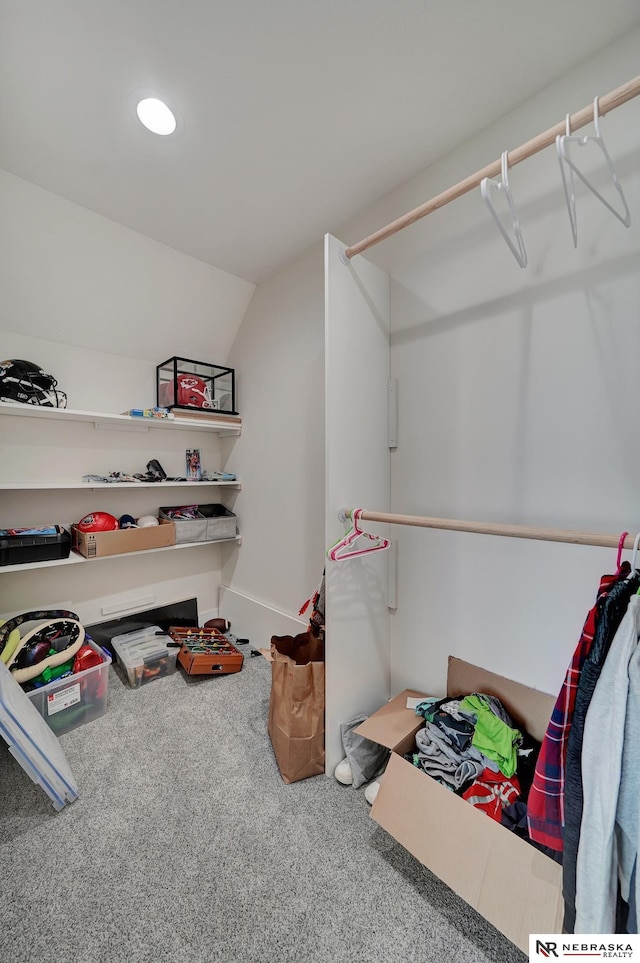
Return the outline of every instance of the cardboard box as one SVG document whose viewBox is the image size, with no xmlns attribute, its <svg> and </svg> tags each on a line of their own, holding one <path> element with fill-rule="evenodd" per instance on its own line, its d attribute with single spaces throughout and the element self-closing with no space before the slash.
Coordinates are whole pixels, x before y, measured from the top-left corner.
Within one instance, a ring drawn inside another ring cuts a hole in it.
<svg viewBox="0 0 640 963">
<path fill-rule="evenodd" d="M 160 519 L 160 524 L 156 526 L 124 529 L 115 531 L 85 533 L 72 526 L 73 542 L 74 549 L 88 559 L 171 546 L 176 544 L 176 536 L 174 523 L 165 519 Z"/>
<path fill-rule="evenodd" d="M 415 747 L 414 736 L 424 723 L 414 710 L 406 709 L 406 699 L 424 694 L 406 689 L 363 723 L 354 731 L 393 750 L 370 816 L 420 861 L 524 952 L 528 953 L 529 933 L 561 933 L 563 916 L 562 867 L 543 853 L 443 786 L 402 757 Z M 448 667 L 447 695 L 456 698 L 476 691 L 499 697 L 518 728 L 523 728 L 539 742 L 543 739 L 555 698 L 450 656 Z"/>
</svg>

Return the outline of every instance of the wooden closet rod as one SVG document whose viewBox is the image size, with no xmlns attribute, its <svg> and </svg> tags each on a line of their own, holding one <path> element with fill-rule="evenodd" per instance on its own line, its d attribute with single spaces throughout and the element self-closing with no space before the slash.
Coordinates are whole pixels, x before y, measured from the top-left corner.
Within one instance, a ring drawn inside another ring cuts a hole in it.
<svg viewBox="0 0 640 963">
<path fill-rule="evenodd" d="M 437 529 L 548 541 L 569 543 L 602 547 L 617 548 L 620 541 L 620 535 L 568 530 L 563 530 L 497 523 L 492 523 L 386 513 L 364 510 L 360 516 L 361 520 Z M 634 548 L 634 535 L 627 535 L 622 548 Z M 340 518 L 352 519 L 353 509 L 345 509 L 340 512 Z"/>
<path fill-rule="evenodd" d="M 473 174 L 359 242 L 347 248 L 344 252 L 347 258 L 353 257 L 479 186 L 484 177 L 495 177 L 501 173 L 501 161 L 497 160 Z M 566 124 L 564 120 L 508 153 L 508 166 L 512 167 L 529 157 L 554 144 L 557 136 L 566 134 Z M 598 99 L 599 117 L 632 99 L 640 94 L 640 76 L 639 76 Z M 570 129 L 572 133 L 593 121 L 594 113 L 593 103 L 570 116 Z"/>
</svg>

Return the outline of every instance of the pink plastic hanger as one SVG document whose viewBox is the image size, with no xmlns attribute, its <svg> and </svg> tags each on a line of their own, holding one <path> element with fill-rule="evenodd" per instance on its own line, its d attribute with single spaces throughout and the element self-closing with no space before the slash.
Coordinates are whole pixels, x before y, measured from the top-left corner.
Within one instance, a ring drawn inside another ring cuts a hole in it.
<svg viewBox="0 0 640 963">
<path fill-rule="evenodd" d="M 618 545 L 617 560 L 616 564 L 617 566 L 617 574 L 619 575 L 621 571 L 621 565 L 622 553 L 624 545 L 625 540 L 629 533 L 625 531 L 621 534 Z"/>
<path fill-rule="evenodd" d="M 332 562 L 360 556 L 373 552 L 386 549 L 390 546 L 390 541 L 385 538 L 364 531 L 357 525 L 365 509 L 353 509 L 352 516 L 352 528 L 327 551 L 327 556 Z M 355 543 L 361 538 L 370 540 L 373 544 L 362 547 L 358 547 Z"/>
</svg>

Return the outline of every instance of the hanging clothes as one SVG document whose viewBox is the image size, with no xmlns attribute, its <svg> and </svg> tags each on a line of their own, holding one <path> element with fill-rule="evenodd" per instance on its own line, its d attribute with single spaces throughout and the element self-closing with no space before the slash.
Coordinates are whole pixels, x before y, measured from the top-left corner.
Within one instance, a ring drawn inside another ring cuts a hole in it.
<svg viewBox="0 0 640 963">
<path fill-rule="evenodd" d="M 638 893 L 636 889 L 637 874 L 635 872 L 640 839 L 640 823 L 638 804 L 640 797 L 640 648 L 637 644 L 628 665 L 628 689 L 621 770 L 615 825 L 615 849 L 617 854 L 618 874 L 621 897 L 631 907 L 630 920 L 636 920 L 636 908 L 638 904 Z M 637 921 L 632 926 L 637 927 Z"/>
<path fill-rule="evenodd" d="M 630 660 L 637 646 L 640 632 L 640 596 L 634 594 L 616 633 L 605 661 L 585 719 L 582 753 L 582 771 L 584 798 L 576 867 L 575 925 L 574 933 L 607 934 L 615 932 L 617 899 L 618 867 L 615 837 L 615 824 L 621 773 L 629 679 L 628 670 Z"/>
<path fill-rule="evenodd" d="M 580 838 L 583 804 L 582 753 L 585 719 L 607 655 L 617 631 L 625 615 L 630 600 L 640 586 L 640 572 L 634 572 L 627 580 L 623 576 L 630 571 L 629 563 L 624 563 L 620 578 L 607 594 L 600 598 L 598 604 L 599 613 L 592 646 L 582 668 L 576 696 L 572 723 L 567 742 L 565 772 L 565 791 L 563 849 L 563 864 L 564 932 L 573 934 L 575 927 L 576 868 L 578 847 Z"/>
<path fill-rule="evenodd" d="M 618 574 L 602 576 L 594 606 L 587 615 L 578 644 L 575 650 L 561 689 L 554 706 L 541 747 L 527 804 L 527 818 L 530 838 L 541 845 L 559 852 L 563 849 L 565 770 L 568 739 L 573 720 L 578 687 L 583 667 L 592 646 L 602 601 L 619 579 L 628 576 L 631 567 L 625 561 Z"/>
</svg>

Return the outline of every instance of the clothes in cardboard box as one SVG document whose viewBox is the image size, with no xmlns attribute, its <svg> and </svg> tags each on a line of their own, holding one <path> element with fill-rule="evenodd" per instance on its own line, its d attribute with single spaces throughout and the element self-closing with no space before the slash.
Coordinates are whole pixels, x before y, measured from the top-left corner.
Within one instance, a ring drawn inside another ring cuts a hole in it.
<svg viewBox="0 0 640 963">
<path fill-rule="evenodd" d="M 515 727 L 511 718 L 498 698 L 484 693 L 471 693 L 465 697 L 421 700 L 414 711 L 424 719 L 425 725 L 415 734 L 415 749 L 404 756 L 407 760 L 490 817 L 530 841 L 526 824 L 526 801 L 533 777 L 534 766 L 540 746 L 531 736 Z"/>
</svg>

